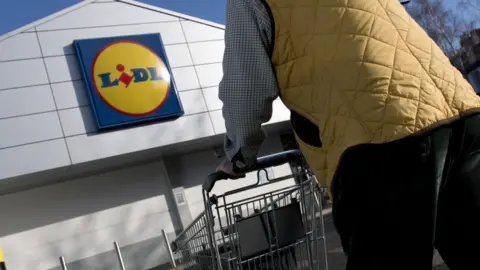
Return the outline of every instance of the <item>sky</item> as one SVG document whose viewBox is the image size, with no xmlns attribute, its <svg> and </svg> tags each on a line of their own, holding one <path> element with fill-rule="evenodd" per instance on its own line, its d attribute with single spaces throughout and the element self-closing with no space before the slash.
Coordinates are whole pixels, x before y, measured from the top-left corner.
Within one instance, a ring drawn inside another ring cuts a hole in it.
<svg viewBox="0 0 480 270">
<path fill-rule="evenodd" d="M 83 0 L 0 0 L 2 2 L 0 6 L 0 35 L 1 35 L 35 21 L 70 6 L 82 1 Z M 224 24 L 225 20 L 225 6 L 226 0 L 139 0 L 139 1 L 193 16 L 219 23 Z M 446 6 L 453 9 L 458 0 L 445 0 Z M 27 6 L 30 8 L 22 8 L 22 6 Z"/>
<path fill-rule="evenodd" d="M 82 0 L 1 0 L 0 15 L 0 35 L 2 35 L 30 23 L 82 1 Z M 225 20 L 225 6 L 226 0 L 140 0 L 139 2 L 155 5 L 167 9 L 219 23 L 224 24 Z M 22 6 L 28 6 L 28 8 L 22 8 Z"/>
</svg>

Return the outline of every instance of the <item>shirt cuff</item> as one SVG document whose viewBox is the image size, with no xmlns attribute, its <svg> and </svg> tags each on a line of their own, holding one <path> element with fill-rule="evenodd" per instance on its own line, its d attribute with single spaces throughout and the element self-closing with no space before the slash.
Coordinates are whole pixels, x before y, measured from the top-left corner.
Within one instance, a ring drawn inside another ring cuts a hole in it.
<svg viewBox="0 0 480 270">
<path fill-rule="evenodd" d="M 225 152 L 228 159 L 240 169 L 244 169 L 251 168 L 255 166 L 257 162 L 257 155 L 261 145 L 252 145 L 248 147 L 241 147 L 237 145 L 233 142 L 225 135 Z"/>
</svg>

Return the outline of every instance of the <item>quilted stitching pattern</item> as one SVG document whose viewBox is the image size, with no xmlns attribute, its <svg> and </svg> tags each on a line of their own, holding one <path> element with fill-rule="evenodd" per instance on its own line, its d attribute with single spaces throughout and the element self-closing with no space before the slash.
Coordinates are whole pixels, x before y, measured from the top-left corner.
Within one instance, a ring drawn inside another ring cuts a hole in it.
<svg viewBox="0 0 480 270">
<path fill-rule="evenodd" d="M 322 184 L 329 185 L 341 154 L 348 147 L 364 143 L 381 143 L 400 139 L 428 128 L 440 121 L 450 119 L 468 111 L 480 107 L 480 100 L 469 84 L 451 64 L 442 51 L 410 16 L 397 0 L 267 0 L 274 16 L 276 37 L 273 59 L 283 100 L 287 106 L 308 118 L 319 126 L 324 147 L 318 150 L 300 142 L 302 149 Z"/>
</svg>

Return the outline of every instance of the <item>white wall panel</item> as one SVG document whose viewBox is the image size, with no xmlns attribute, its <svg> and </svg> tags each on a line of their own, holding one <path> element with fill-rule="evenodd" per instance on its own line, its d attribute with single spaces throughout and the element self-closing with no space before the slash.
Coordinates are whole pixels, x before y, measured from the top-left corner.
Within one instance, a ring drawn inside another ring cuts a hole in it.
<svg viewBox="0 0 480 270">
<path fill-rule="evenodd" d="M 190 43 L 189 46 L 192 56 L 194 64 L 198 65 L 201 64 L 220 63 L 223 59 L 224 50 L 225 48 L 223 39 L 220 41 L 214 41 L 204 42 Z"/>
<path fill-rule="evenodd" d="M 192 219 L 194 219 L 200 215 L 205 209 L 203 202 L 203 199 L 199 198 L 198 197 L 196 201 L 188 202 L 188 208 L 189 208 Z M 198 192 L 202 192 L 201 190 L 197 189 Z"/>
<path fill-rule="evenodd" d="M 96 130 L 96 125 L 94 117 L 90 105 L 85 107 L 80 107 L 62 110 L 59 111 L 60 120 L 62 124 L 63 130 L 66 137 L 71 136 L 95 132 Z"/>
<path fill-rule="evenodd" d="M 221 110 L 216 110 L 218 111 L 213 111 L 209 112 L 211 118 L 214 126 L 215 134 L 225 134 L 226 132 L 225 122 Z"/>
<path fill-rule="evenodd" d="M 112 25 L 120 25 L 171 21 L 177 21 L 178 18 L 146 9 L 136 7 L 132 5 L 116 2 L 91 5 L 87 5 L 83 7 L 49 21 L 37 27 L 37 31 L 75 28 L 94 27 Z"/>
<path fill-rule="evenodd" d="M 215 86 L 218 86 L 223 76 L 223 71 L 221 62 L 216 64 L 212 64 L 195 66 L 199 79 L 201 87 L 203 88 Z"/>
<path fill-rule="evenodd" d="M 187 44 L 179 44 L 177 45 L 173 45 L 165 46 L 165 48 L 168 60 L 170 64 L 171 68 L 180 67 L 190 66 L 193 65 L 192 59 L 189 52 Z"/>
<path fill-rule="evenodd" d="M 90 103 L 87 91 L 85 84 L 83 80 L 79 80 L 75 81 L 70 81 L 62 83 L 55 83 L 51 85 L 58 110 L 62 109 L 71 108 L 88 105 Z"/>
<path fill-rule="evenodd" d="M 0 212 L 10 216 L 11 222 L 1 225 L 2 245 L 10 268 L 19 270 L 50 269 L 58 267 L 58 256 L 63 255 L 71 262 L 106 252 L 113 252 L 113 241 L 119 241 L 121 246 L 131 245 L 144 240 L 161 236 L 161 230 L 173 231 L 171 214 L 167 203 L 168 183 L 161 162 L 155 162 L 110 172 L 76 180 L 0 197 Z M 114 269 L 118 264 L 114 260 L 115 264 L 98 266 L 94 269 Z M 130 269 L 145 269 L 139 266 Z"/>
<path fill-rule="evenodd" d="M 270 124 L 282 122 L 291 120 L 290 119 L 290 112 L 285 106 L 281 100 L 282 99 L 277 98 L 273 103 L 273 112 L 271 120 L 265 124 Z"/>
<path fill-rule="evenodd" d="M 176 84 L 177 90 L 180 91 L 195 89 L 196 89 L 200 88 L 200 84 L 198 79 L 197 76 L 195 68 L 193 66 L 189 67 L 185 67 L 172 69 L 173 76 Z"/>
<path fill-rule="evenodd" d="M 70 165 L 68 153 L 64 139 L 61 139 L 43 142 L 3 149 L 0 150 L 0 175 L 0 179 L 3 179 L 17 176 L 61 167 Z M 2 227 L 6 225 L 3 223 Z"/>
<path fill-rule="evenodd" d="M 0 42 L 0 61 L 13 60 L 23 59 L 30 58 L 36 58 L 41 57 L 40 47 L 35 33 L 21 33 Z"/>
<path fill-rule="evenodd" d="M 0 120 L 0 144 L 0 148 L 10 147 L 12 146 L 60 138 L 63 136 L 56 110 L 55 112 L 51 112 L 31 115 L 11 118 L 4 119 Z"/>
<path fill-rule="evenodd" d="M 39 113 L 49 111 L 53 111 L 56 109 L 52 95 L 51 90 L 49 85 L 44 85 L 40 86 L 37 86 L 7 90 L 0 90 L 0 118 L 24 115 L 27 114 Z"/>
<path fill-rule="evenodd" d="M 211 40 L 219 40 L 224 39 L 224 30 L 209 26 L 200 23 L 189 21 L 181 21 L 183 28 L 188 42 L 208 41 Z"/>
<path fill-rule="evenodd" d="M 51 83 L 70 81 L 74 80 L 78 80 L 82 78 L 82 76 L 80 72 L 80 68 L 79 64 L 75 55 L 66 56 L 52 57 L 45 58 L 45 61 L 48 73 Z"/>
<path fill-rule="evenodd" d="M 188 91 L 180 92 L 179 94 L 185 114 L 187 115 L 199 113 L 207 111 L 207 109 L 203 95 L 202 91 L 200 90 L 192 90 Z"/>
<path fill-rule="evenodd" d="M 202 89 L 202 90 L 204 94 L 207 105 L 209 111 L 219 110 L 222 109 L 223 104 L 221 100 L 219 99 L 218 94 L 219 94 L 219 90 L 218 86 L 214 87 L 211 87 Z"/>
<path fill-rule="evenodd" d="M 61 121 L 64 133 L 66 137 L 88 133 L 96 132 L 96 125 L 92 110 L 90 106 L 84 106 L 86 107 L 81 107 L 59 110 L 60 121 Z M 185 115 L 195 114 L 208 111 L 207 110 L 201 90 L 192 90 L 179 93 L 180 98 L 184 109 Z"/>
<path fill-rule="evenodd" d="M 203 113 L 181 117 L 173 121 L 166 122 L 117 131 L 92 135 L 81 135 L 67 138 L 67 143 L 72 157 L 73 163 L 78 163 L 114 156 L 147 149 L 191 140 L 214 135 L 214 131 L 208 113 Z"/>
<path fill-rule="evenodd" d="M 170 22 L 166 23 L 159 23 L 151 24 L 133 25 L 117 26 L 81 29 L 77 29 L 43 32 L 39 32 L 38 34 L 43 54 L 46 56 L 55 56 L 75 53 L 72 45 L 74 40 L 81 39 L 107 37 L 129 35 L 134 35 L 156 33 L 160 33 L 162 37 L 162 41 L 167 45 L 170 44 L 183 43 L 185 42 L 185 38 L 181 30 L 181 26 L 179 22 Z"/>
<path fill-rule="evenodd" d="M 274 177 L 276 177 L 276 178 L 285 176 L 293 174 L 291 168 L 289 164 L 283 164 L 285 165 L 278 166 L 273 168 Z M 279 151 L 283 151 L 283 149 L 279 149 Z"/>
<path fill-rule="evenodd" d="M 0 62 L 0 72 L 1 76 L 0 85 L 0 90 L 10 88 L 30 86 L 35 85 L 46 84 L 48 83 L 48 79 L 44 64 L 42 59 L 33 59 L 29 60 L 15 61 L 4 62 Z M 32 72 L 33 69 L 36 72 Z"/>
<path fill-rule="evenodd" d="M 270 185 L 250 190 L 246 193 L 238 193 L 230 196 L 229 199 L 231 201 L 235 201 L 244 199 L 252 196 L 256 196 L 262 194 L 280 189 L 289 187 L 295 185 L 295 179 L 288 179 L 286 180 L 277 182 Z M 213 194 L 222 194 L 229 191 L 245 187 L 249 185 L 253 184 L 257 182 L 257 172 L 247 174 L 246 178 L 241 181 L 221 181 L 217 182 L 217 183 L 212 191 Z M 195 189 L 191 188 L 193 189 L 189 189 L 188 194 L 199 192 L 200 195 L 202 190 Z M 269 153 L 274 153 L 282 151 L 280 147 Z M 269 175 L 269 177 L 274 178 L 275 176 Z"/>
</svg>

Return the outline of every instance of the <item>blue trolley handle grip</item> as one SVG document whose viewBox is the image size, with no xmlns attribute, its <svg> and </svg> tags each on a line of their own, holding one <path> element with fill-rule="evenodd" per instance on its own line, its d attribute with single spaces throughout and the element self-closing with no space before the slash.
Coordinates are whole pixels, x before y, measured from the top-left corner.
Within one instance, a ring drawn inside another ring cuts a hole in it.
<svg viewBox="0 0 480 270">
<path fill-rule="evenodd" d="M 279 166 L 289 162 L 298 160 L 302 158 L 302 153 L 298 150 L 290 150 L 262 157 L 258 158 L 255 166 L 246 170 L 242 171 L 238 171 L 239 174 L 245 174 L 249 172 L 255 171 L 275 166 Z M 206 180 L 203 184 L 203 190 L 209 193 L 213 188 L 216 182 L 221 180 L 234 179 L 238 179 L 224 172 L 216 172 L 209 175 Z"/>
</svg>

